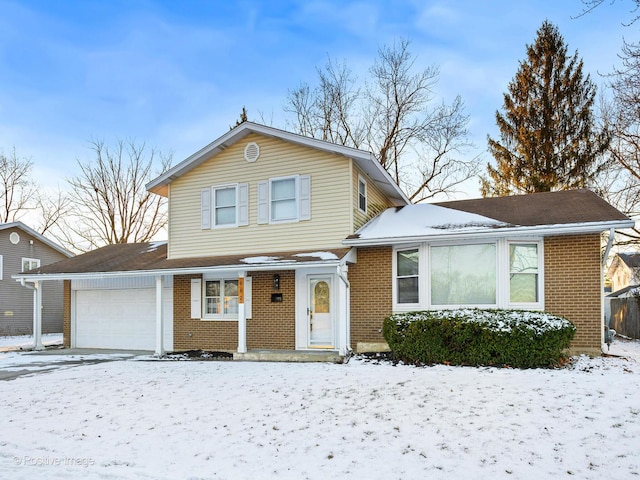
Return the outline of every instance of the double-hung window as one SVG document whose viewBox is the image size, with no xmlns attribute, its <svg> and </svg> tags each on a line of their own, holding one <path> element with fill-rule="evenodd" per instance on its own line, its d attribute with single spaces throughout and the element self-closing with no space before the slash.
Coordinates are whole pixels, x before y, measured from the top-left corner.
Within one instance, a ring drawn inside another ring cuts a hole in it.
<svg viewBox="0 0 640 480">
<path fill-rule="evenodd" d="M 365 179 L 358 175 L 358 209 L 362 212 L 366 214 L 367 210 L 367 185 Z"/>
<path fill-rule="evenodd" d="M 226 316 L 237 317 L 238 311 L 238 279 L 213 279 L 204 281 L 204 318 L 223 318 Z"/>
<path fill-rule="evenodd" d="M 398 304 L 419 304 L 419 248 L 412 248 L 414 249 L 400 250 L 396 251 L 396 295 Z"/>
<path fill-rule="evenodd" d="M 289 178 L 270 179 L 270 220 L 273 222 L 297 220 L 298 216 L 297 189 L 297 177 L 287 177 Z"/>
<path fill-rule="evenodd" d="M 213 188 L 213 223 L 215 227 L 228 226 L 233 226 L 237 225 L 237 218 L 236 214 L 237 202 L 236 186 L 227 186 L 223 187 Z"/>
<path fill-rule="evenodd" d="M 536 243 L 528 244 L 521 244 L 511 243 L 509 246 L 509 297 L 510 303 L 537 303 L 539 300 L 539 263 L 538 246 Z"/>
<path fill-rule="evenodd" d="M 232 184 L 215 186 L 201 190 L 201 229 L 233 227 L 243 225 L 248 225 L 248 184 Z"/>
<path fill-rule="evenodd" d="M 311 177 L 307 175 L 296 175 L 292 176 L 274 178 L 258 182 L 257 186 L 258 200 L 258 214 L 257 223 L 260 224 L 296 222 L 311 219 Z"/>
</svg>

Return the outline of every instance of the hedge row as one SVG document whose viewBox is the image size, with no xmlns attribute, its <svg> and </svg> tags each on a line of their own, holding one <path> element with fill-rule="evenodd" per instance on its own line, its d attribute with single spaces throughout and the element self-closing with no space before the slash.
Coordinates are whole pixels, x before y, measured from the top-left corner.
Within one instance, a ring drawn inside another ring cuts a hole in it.
<svg viewBox="0 0 640 480">
<path fill-rule="evenodd" d="M 575 326 L 564 318 L 538 312 L 511 310 L 463 309 L 415 312 L 392 315 L 384 320 L 383 335 L 397 359 L 414 364 L 430 364 L 443 363 L 457 365 L 505 365 L 521 368 L 526 368 L 557 365 L 564 357 L 563 351 L 567 349 L 575 333 Z"/>
</svg>

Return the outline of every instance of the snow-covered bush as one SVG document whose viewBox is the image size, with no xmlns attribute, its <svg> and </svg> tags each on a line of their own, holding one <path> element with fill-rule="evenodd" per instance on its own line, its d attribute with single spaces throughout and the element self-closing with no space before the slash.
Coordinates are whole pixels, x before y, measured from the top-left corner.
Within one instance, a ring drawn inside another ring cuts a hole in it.
<svg viewBox="0 0 640 480">
<path fill-rule="evenodd" d="M 445 363 L 456 365 L 506 365 L 522 368 L 556 365 L 562 359 L 575 333 L 575 327 L 568 319 L 539 312 L 508 310 L 459 309 L 415 312 L 392 315 L 384 320 L 383 334 L 395 357 L 408 363 L 423 364 Z"/>
</svg>

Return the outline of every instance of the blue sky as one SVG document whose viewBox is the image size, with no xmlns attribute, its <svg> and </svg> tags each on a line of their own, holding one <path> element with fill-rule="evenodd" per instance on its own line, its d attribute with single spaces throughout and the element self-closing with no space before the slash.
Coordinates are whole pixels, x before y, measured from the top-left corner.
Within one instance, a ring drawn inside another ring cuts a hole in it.
<svg viewBox="0 0 640 480">
<path fill-rule="evenodd" d="M 345 62 L 363 79 L 379 47 L 401 37 L 409 38 L 419 66 L 439 65 L 441 73 L 437 89 L 438 96 L 448 102 L 460 93 L 472 120 L 469 125 L 476 148 L 468 152 L 471 157 L 486 151 L 486 134 L 496 135 L 495 111 L 502 107 L 502 96 L 542 22 L 547 19 L 559 27 L 571 53 L 577 50 L 596 84 L 605 82 L 598 74 L 612 71 L 624 37 L 636 41 L 638 26 L 623 27 L 622 22 L 630 19 L 631 0 L 604 5 L 591 14 L 577 18 L 583 7 L 580 0 L 425 0 L 359 1 L 341 0 L 295 1 L 44 0 L 0 1 L 0 148 L 6 152 L 15 146 L 18 155 L 33 159 L 35 179 L 43 185 L 65 187 L 65 179 L 76 174 L 76 160 L 90 159 L 89 141 L 100 138 L 110 144 L 118 138 L 131 138 L 173 153 L 175 164 L 227 131 L 245 105 L 251 120 L 259 120 L 260 114 L 276 127 L 286 127 L 283 106 L 288 90 L 315 78 L 315 67 L 324 64 L 328 57 Z M 467 196 L 479 196 L 477 185 L 468 186 Z"/>
</svg>

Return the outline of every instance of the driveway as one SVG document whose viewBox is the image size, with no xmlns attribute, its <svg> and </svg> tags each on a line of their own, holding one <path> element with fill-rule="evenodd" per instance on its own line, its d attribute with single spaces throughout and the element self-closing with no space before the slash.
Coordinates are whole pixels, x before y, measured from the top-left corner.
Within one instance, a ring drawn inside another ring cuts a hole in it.
<svg viewBox="0 0 640 480">
<path fill-rule="evenodd" d="M 35 375 L 59 369 L 73 368 L 84 365 L 91 365 L 108 362 L 125 360 L 129 360 L 139 356 L 148 356 L 153 352 L 110 350 L 76 349 L 54 349 L 35 352 L 14 352 L 0 353 L 0 381 L 13 380 L 24 375 Z"/>
</svg>

